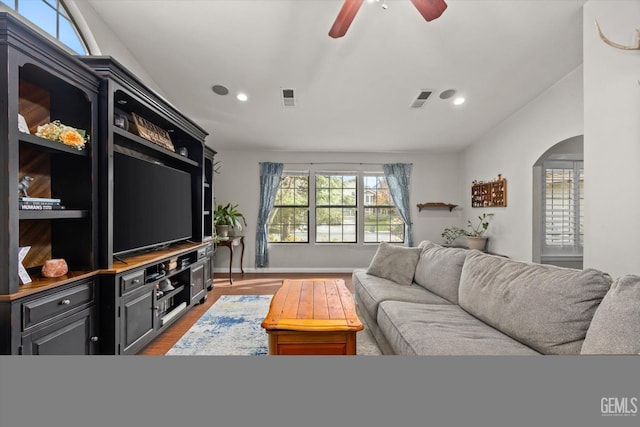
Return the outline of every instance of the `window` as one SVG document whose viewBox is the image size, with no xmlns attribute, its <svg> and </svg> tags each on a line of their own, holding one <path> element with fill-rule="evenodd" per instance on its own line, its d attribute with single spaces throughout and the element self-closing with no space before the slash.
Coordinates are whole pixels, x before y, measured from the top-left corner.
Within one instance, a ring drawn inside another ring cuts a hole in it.
<svg viewBox="0 0 640 427">
<path fill-rule="evenodd" d="M 543 177 L 544 181 L 543 190 L 543 200 L 544 234 L 542 256 L 566 255 L 582 255 L 584 240 L 584 219 L 583 215 L 584 207 L 584 170 L 582 161 L 554 161 L 545 161 Z"/>
<path fill-rule="evenodd" d="M 364 243 L 372 243 L 385 241 L 388 242 L 404 242 L 405 225 L 398 212 L 394 204 L 384 175 L 381 174 L 377 175 L 364 175 Z"/>
<path fill-rule="evenodd" d="M 270 215 L 268 233 L 268 242 L 290 242 L 307 243 L 309 240 L 308 236 L 309 214 L 309 172 L 301 172 L 297 173 L 289 172 L 285 172 L 282 177 L 276 196 L 274 207 Z"/>
<path fill-rule="evenodd" d="M 312 168 L 307 171 L 285 171 L 281 179 L 273 209 L 270 215 L 268 229 L 268 241 L 274 243 L 307 243 L 312 242 L 320 244 L 343 243 L 351 244 L 360 242 L 367 243 L 377 243 L 382 242 L 403 243 L 405 239 L 405 226 L 394 204 L 383 172 L 345 171 L 317 171 Z"/>
<path fill-rule="evenodd" d="M 357 174 L 316 174 L 315 181 L 315 190 L 316 242 L 353 243 L 357 242 Z"/>
<path fill-rule="evenodd" d="M 0 2 L 6 5 L 56 39 L 68 47 L 77 54 L 84 55 L 88 53 L 88 51 L 80 33 L 65 8 L 61 0 L 0 0 Z"/>
</svg>

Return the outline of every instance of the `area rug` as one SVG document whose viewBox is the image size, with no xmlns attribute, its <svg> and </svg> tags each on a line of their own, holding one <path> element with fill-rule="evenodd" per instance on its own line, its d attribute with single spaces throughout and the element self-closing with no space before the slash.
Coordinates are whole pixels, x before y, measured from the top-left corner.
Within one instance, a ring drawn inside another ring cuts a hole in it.
<svg viewBox="0 0 640 427">
<path fill-rule="evenodd" d="M 230 355 L 237 356 L 268 355 L 268 339 L 265 330 L 261 327 L 261 323 L 268 311 L 272 295 L 222 295 L 176 343 L 165 355 Z M 366 329 L 365 324 L 365 330 L 357 332 L 357 355 L 377 355 L 381 354 L 374 340 Z"/>
</svg>

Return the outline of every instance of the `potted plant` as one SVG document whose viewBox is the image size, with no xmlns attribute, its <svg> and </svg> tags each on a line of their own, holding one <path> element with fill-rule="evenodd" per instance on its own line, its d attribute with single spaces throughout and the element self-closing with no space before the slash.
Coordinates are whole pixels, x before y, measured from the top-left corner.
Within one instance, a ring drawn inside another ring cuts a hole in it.
<svg viewBox="0 0 640 427">
<path fill-rule="evenodd" d="M 467 247 L 471 249 L 485 250 L 487 238 L 484 235 L 489 225 L 489 221 L 493 214 L 484 213 L 478 217 L 479 223 L 474 226 L 472 222 L 468 220 L 467 228 L 471 229 L 470 231 L 457 227 L 449 227 L 444 229 L 441 235 L 444 238 L 447 245 L 451 244 L 459 237 L 465 236 L 467 240 Z"/>
<path fill-rule="evenodd" d="M 467 232 L 463 229 L 458 227 L 449 227 L 444 229 L 441 235 L 445 240 L 446 245 L 450 245 L 458 238 L 462 236 L 467 236 Z"/>
<path fill-rule="evenodd" d="M 241 231 L 243 227 L 243 223 L 246 227 L 246 221 L 244 215 L 238 211 L 238 204 L 233 205 L 230 203 L 225 204 L 227 205 L 218 204 L 214 212 L 214 223 L 216 230 L 216 235 L 223 239 L 228 238 L 230 229 L 233 229 L 237 231 Z"/>
<path fill-rule="evenodd" d="M 467 233 L 467 246 L 471 249 L 485 250 L 487 237 L 483 236 L 489 225 L 489 221 L 493 214 L 488 214 L 484 213 L 478 217 L 479 223 L 475 227 L 469 219 L 467 227 L 471 229 L 471 231 Z"/>
</svg>

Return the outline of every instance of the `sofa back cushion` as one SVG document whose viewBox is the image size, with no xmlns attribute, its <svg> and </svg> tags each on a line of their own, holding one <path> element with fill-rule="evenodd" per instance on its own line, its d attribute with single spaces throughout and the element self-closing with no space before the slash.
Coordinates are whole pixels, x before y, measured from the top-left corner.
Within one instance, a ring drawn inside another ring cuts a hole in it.
<svg viewBox="0 0 640 427">
<path fill-rule="evenodd" d="M 595 312 L 593 319 L 587 333 L 580 354 L 640 354 L 640 276 L 627 275 L 617 278 Z"/>
<path fill-rule="evenodd" d="M 406 247 L 393 245 L 386 242 L 381 242 L 366 272 L 371 275 L 384 278 L 395 282 L 401 285 L 411 285 L 413 281 L 415 271 L 419 256 L 422 250 L 420 247 Z"/>
<path fill-rule="evenodd" d="M 612 279 L 608 274 L 594 269 L 579 270 L 547 265 L 522 262 L 483 253 L 473 250 L 468 253 L 463 267 L 459 291 L 459 304 L 463 309 L 506 334 L 544 354 L 579 354 L 587 331 L 595 312 L 611 285 Z"/>
<path fill-rule="evenodd" d="M 458 304 L 458 291 L 462 269 L 466 257 L 467 249 L 461 248 L 445 247 L 426 241 L 420 244 L 423 249 L 416 267 L 414 281 L 419 285 L 454 304 Z"/>
</svg>

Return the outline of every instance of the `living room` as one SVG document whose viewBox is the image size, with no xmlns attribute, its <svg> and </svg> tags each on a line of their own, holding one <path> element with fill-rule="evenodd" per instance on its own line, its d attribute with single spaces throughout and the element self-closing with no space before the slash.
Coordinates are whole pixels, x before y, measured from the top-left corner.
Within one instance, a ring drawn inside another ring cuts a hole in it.
<svg viewBox="0 0 640 427">
<path fill-rule="evenodd" d="M 533 168 L 538 159 L 551 147 L 573 137 L 584 135 L 584 157 L 587 167 L 584 200 L 584 266 L 602 269 L 615 276 L 635 273 L 637 261 L 629 245 L 639 234 L 625 224 L 633 223 L 633 209 L 611 209 L 611 202 L 602 203 L 607 178 L 615 174 L 632 193 L 639 181 L 632 163 L 637 130 L 633 124 L 634 98 L 632 94 L 634 51 L 616 49 L 606 45 L 598 35 L 593 22 L 599 21 L 608 39 L 632 46 L 635 26 L 632 17 L 636 4 L 632 1 L 577 1 L 563 11 L 576 26 L 565 30 L 557 44 L 564 49 L 581 44 L 582 48 L 563 55 L 572 57 L 562 64 L 575 64 L 564 72 L 548 59 L 544 50 L 538 50 L 518 75 L 504 77 L 505 88 L 515 80 L 527 81 L 526 73 L 543 74 L 548 69 L 557 74 L 540 93 L 530 93 L 527 105 L 519 105 L 498 123 L 481 127 L 484 131 L 470 136 L 462 143 L 443 135 L 428 142 L 436 148 L 430 150 L 400 149 L 404 131 L 413 139 L 411 131 L 389 127 L 382 133 L 398 137 L 383 143 L 359 130 L 338 131 L 352 136 L 354 146 L 369 147 L 363 150 L 349 148 L 345 135 L 331 138 L 331 125 L 291 136 L 289 129 L 279 128 L 284 140 L 309 139 L 300 148 L 283 146 L 282 142 L 270 140 L 264 145 L 253 144 L 259 137 L 239 142 L 233 132 L 257 119 L 242 112 L 243 105 L 232 105 L 228 99 L 219 101 L 210 93 L 207 101 L 216 103 L 213 120 L 196 111 L 193 119 L 211 126 L 207 144 L 216 150 L 221 172 L 215 176 L 215 197 L 218 202 L 238 204 L 248 221 L 245 237 L 245 267 L 251 272 L 255 266 L 255 229 L 259 202 L 259 163 L 266 161 L 280 162 L 293 169 L 308 168 L 311 163 L 342 169 L 381 169 L 381 163 L 398 162 L 412 163 L 410 200 L 413 205 L 429 201 L 453 203 L 460 206 L 451 213 L 412 211 L 413 241 L 442 241 L 441 232 L 446 226 L 466 224 L 480 209 L 470 209 L 470 183 L 475 180 L 492 180 L 499 174 L 509 180 L 509 208 L 488 210 L 495 213 L 490 231 L 489 250 L 520 260 L 536 260 Z M 375 251 L 374 244 L 335 248 L 312 244 L 291 246 L 276 244 L 270 247 L 270 271 L 343 271 L 368 264 Z M 148 71 L 139 58 L 150 56 L 151 52 L 132 54 L 136 41 L 125 47 L 123 30 L 116 36 L 112 28 L 123 23 L 107 23 L 103 17 L 113 12 L 105 2 L 70 2 L 69 6 L 83 17 L 79 22 L 89 28 L 102 53 L 114 56 L 160 93 L 175 93 L 176 89 L 159 87 L 155 82 L 166 77 L 154 76 L 155 64 Z M 301 94 L 299 109 L 268 116 L 275 121 L 269 133 L 296 117 L 300 122 L 306 94 Z M 483 9 L 474 2 L 454 2 L 447 12 L 456 14 L 465 7 Z M 501 103 L 510 104 L 508 89 L 496 87 L 493 94 Z M 221 254 L 216 261 L 216 269 L 223 273 L 229 264 L 225 254 Z M 385 116 L 398 114 L 383 108 L 377 113 L 385 124 Z M 520 41 L 544 36 L 540 33 L 523 36 Z M 251 12 L 250 2 L 241 2 L 246 14 Z M 435 109 L 440 99 L 430 99 L 427 105 Z M 237 115 L 235 119 L 221 122 L 225 114 Z M 374 44 L 390 36 L 367 36 L 375 37 Z M 443 90 L 447 87 L 434 88 L 433 98 Z M 390 8 L 411 7 L 390 2 Z M 334 42 L 349 43 L 348 35 Z M 362 13 L 372 13 L 365 2 Z M 289 84 L 274 76 L 279 85 Z M 447 150 L 447 144 L 461 147 Z M 248 102 L 260 103 L 265 101 L 252 99 Z M 526 58 L 532 52 L 519 53 Z M 430 25 L 444 25 L 435 20 Z M 463 114 L 452 109 L 451 114 Z M 499 5 L 506 10 L 512 6 Z"/>
<path fill-rule="evenodd" d="M 562 65 L 575 64 L 560 73 L 542 49 L 534 53 L 522 51 L 521 73 L 500 76 L 506 84 L 525 83 L 529 72 L 538 75 L 550 67 L 556 73 L 542 89 L 529 94 L 529 100 L 463 141 L 451 141 L 460 147 L 449 150 L 447 134 L 431 138 L 440 146 L 426 150 L 401 148 L 404 141 L 389 136 L 403 136 L 403 130 L 392 127 L 394 114 L 382 108 L 367 118 L 387 141 L 360 135 L 358 129 L 345 131 L 340 121 L 349 121 L 348 116 L 328 115 L 321 130 L 307 119 L 299 119 L 310 129 L 292 138 L 309 139 L 308 144 L 290 148 L 270 139 L 260 146 L 253 144 L 260 139 L 259 129 L 242 142 L 232 133 L 253 120 L 234 99 L 222 99 L 209 90 L 212 84 L 223 83 L 234 87 L 238 82 L 220 81 L 213 72 L 208 87 L 186 90 L 190 79 L 157 75 L 158 58 L 146 64 L 152 42 L 139 33 L 130 45 L 117 27 L 146 18 L 126 2 L 86 1 L 66 1 L 80 28 L 90 29 L 90 42 L 98 46 L 101 54 L 114 56 L 160 94 L 173 102 L 172 94 L 183 91 L 196 98 L 217 104 L 209 110 L 198 111 L 181 99 L 176 104 L 197 123 L 205 124 L 210 133 L 206 144 L 217 151 L 216 160 L 220 161 L 220 173 L 214 175 L 216 202 L 238 204 L 246 218 L 244 270 L 253 273 L 346 273 L 369 264 L 377 250 L 378 244 L 269 244 L 269 267 L 256 268 L 256 228 L 260 196 L 259 164 L 266 161 L 283 163 L 287 170 L 333 170 L 345 172 L 381 172 L 383 163 L 410 163 L 412 167 L 410 193 L 414 245 L 426 239 L 441 244 L 444 227 L 462 226 L 483 212 L 494 213 L 489 230 L 489 251 L 517 260 L 538 261 L 540 254 L 536 242 L 540 219 L 536 207 L 536 164 L 551 147 L 576 137 L 583 138 L 585 171 L 583 267 L 603 270 L 615 277 L 627 274 L 640 274 L 637 255 L 631 245 L 640 235 L 634 226 L 640 201 L 625 195 L 626 206 L 610 197 L 627 191 L 632 195 L 640 190 L 640 173 L 636 165 L 640 127 L 636 125 L 640 108 L 635 91 L 639 90 L 637 49 L 621 49 L 608 45 L 599 35 L 594 23 L 598 21 L 607 38 L 625 46 L 636 46 L 640 3 L 629 0 L 593 0 L 571 2 L 577 5 L 572 20 L 578 25 L 566 30 L 567 44 L 579 46 Z M 509 195 L 507 208 L 472 209 L 470 186 L 473 181 L 494 179 L 499 174 L 509 181 Z M 286 128 L 309 100 L 301 83 L 280 80 L 280 76 L 261 77 L 255 81 L 273 83 L 275 90 L 292 85 L 299 94 L 300 110 L 285 111 L 271 127 L 263 123 L 265 133 L 282 131 L 283 140 L 291 138 Z M 229 256 L 224 250 L 215 256 L 215 277 L 225 276 L 229 268 Z M 417 210 L 416 203 L 443 202 L 459 205 L 452 210 Z M 427 107 L 444 103 L 437 94 L 458 84 L 454 83 L 435 88 Z M 100 12 L 116 8 L 124 23 L 110 22 Z M 374 49 L 363 44 L 366 37 L 361 34 L 358 43 L 339 53 L 344 56 L 360 48 Z M 450 0 L 448 13 L 461 11 L 470 2 Z M 495 102 L 509 102 L 509 91 L 494 90 Z M 316 67 L 322 69 L 323 51 L 310 52 Z M 180 52 L 162 52 L 165 62 L 174 57 L 177 63 L 184 59 Z M 291 65 L 295 61 L 285 55 L 268 59 Z M 392 35 L 374 36 L 388 49 Z M 364 23 L 356 18 L 344 41 Z M 175 88 L 156 84 L 170 78 L 176 79 Z M 412 8 L 397 1 L 388 1 L 389 8 Z M 329 25 L 342 3 L 336 0 L 330 16 Z M 233 50 L 234 44 L 225 39 L 224 55 Z M 314 23 L 328 40 L 325 23 Z M 357 139 L 358 149 L 349 147 L 348 138 Z M 551 7 L 550 2 L 521 2 L 521 6 L 539 3 Z M 180 32 L 178 25 L 167 30 L 169 35 Z M 468 50 L 472 53 L 476 40 L 468 40 Z M 539 33 L 524 35 L 523 40 L 537 38 Z M 519 33 L 518 23 L 511 23 L 511 31 Z M 240 271 L 236 257 L 233 267 L 235 275 Z M 397 78 L 381 70 L 381 78 Z M 474 100 L 468 94 L 467 106 L 470 110 Z M 429 124 L 424 124 L 423 133 L 431 134 Z M 315 12 L 319 2 L 308 2 Z M 423 25 L 444 25 L 436 20 Z M 296 38 L 287 32 L 280 39 Z M 277 97 L 272 109 L 281 108 Z M 499 42 L 492 51 L 499 56 Z M 407 91 L 413 93 L 420 89 L 412 86 Z M 338 135 L 331 139 L 334 124 Z M 464 120 L 455 126 L 465 128 Z M 249 103 L 258 101 L 250 95 Z M 452 115 L 461 111 L 451 108 Z"/>
</svg>

